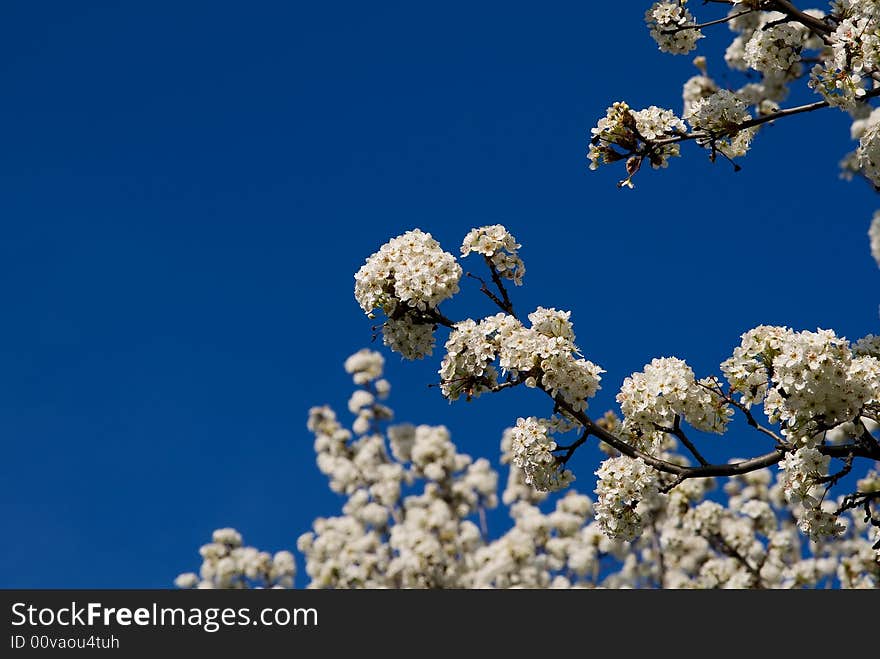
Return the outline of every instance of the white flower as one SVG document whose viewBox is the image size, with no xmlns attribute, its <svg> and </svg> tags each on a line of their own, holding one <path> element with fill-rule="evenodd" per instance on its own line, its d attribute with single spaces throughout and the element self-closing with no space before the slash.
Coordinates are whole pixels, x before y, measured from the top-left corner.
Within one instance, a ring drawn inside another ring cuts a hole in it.
<svg viewBox="0 0 880 659">
<path fill-rule="evenodd" d="M 367 259 L 355 276 L 355 297 L 364 311 L 368 313 L 381 308 L 387 314 L 392 314 L 400 303 L 422 310 L 435 307 L 441 302 L 458 292 L 462 271 L 453 255 L 443 251 L 437 241 L 430 234 L 414 229 L 392 239 Z"/>
<path fill-rule="evenodd" d="M 685 54 L 696 48 L 696 42 L 704 36 L 699 29 L 680 29 L 696 23 L 692 14 L 685 8 L 686 0 L 679 2 L 661 0 L 653 4 L 645 14 L 645 20 L 650 30 L 651 35 L 657 43 L 660 51 L 676 54 Z"/>
<path fill-rule="evenodd" d="M 804 445 L 813 445 L 821 439 L 817 433 L 854 419 L 865 404 L 877 396 L 880 364 L 876 358 L 868 356 L 854 358 L 848 342 L 827 329 L 814 332 L 787 333 L 770 361 L 764 354 L 761 368 L 772 366 L 772 387 L 767 394 L 764 403 L 765 412 L 772 421 L 785 421 L 784 434 Z"/>
<path fill-rule="evenodd" d="M 575 358 L 574 332 L 567 312 L 540 307 L 528 316 L 534 327 L 526 328 L 512 316 L 499 314 L 485 318 L 478 322 L 469 319 L 456 324 L 446 343 L 446 354 L 440 367 L 441 391 L 449 400 L 457 400 L 463 393 L 468 398 L 478 396 L 497 383 L 498 373 L 493 364 L 496 360 L 503 373 L 513 376 L 529 373 L 532 386 L 537 386 L 537 377 L 541 377 L 541 386 L 553 396 L 558 396 L 574 408 L 581 410 L 586 408 L 587 402 L 599 389 L 603 369 L 584 359 Z"/>
<path fill-rule="evenodd" d="M 595 170 L 601 163 L 612 163 L 631 156 L 639 163 L 646 157 L 654 169 L 668 166 L 668 158 L 680 155 L 678 143 L 658 144 L 659 140 L 686 133 L 686 125 L 672 111 L 654 106 L 638 111 L 632 111 L 625 102 L 615 102 L 591 131 L 592 136 L 589 149 L 590 169 Z M 630 170 L 632 160 L 627 164 L 629 177 L 620 183 L 632 188 L 631 179 L 639 167 Z"/>
<path fill-rule="evenodd" d="M 858 102 L 862 100 L 866 93 L 861 75 L 845 69 L 839 69 L 826 63 L 824 64 L 817 64 L 812 68 L 809 86 L 819 92 L 829 104 L 848 110 L 855 108 Z"/>
<path fill-rule="evenodd" d="M 383 325 L 383 343 L 395 352 L 401 354 L 404 358 L 414 360 L 423 358 L 432 354 L 435 343 L 434 328 L 432 324 L 418 323 L 408 316 L 398 319 L 389 319 Z"/>
<path fill-rule="evenodd" d="M 659 490 L 659 472 L 645 464 L 643 460 L 622 456 L 604 460 L 595 474 L 599 477 L 595 492 L 598 496 L 595 508 L 595 518 L 605 534 L 612 538 L 624 540 L 632 540 L 639 536 L 642 530 L 642 519 L 636 511 L 636 504 L 643 500 L 656 496 Z"/>
<path fill-rule="evenodd" d="M 859 140 L 859 145 L 856 151 L 858 165 L 862 173 L 876 186 L 880 186 L 880 109 L 875 109 L 866 121 L 866 127 Z"/>
<path fill-rule="evenodd" d="M 793 333 L 789 328 L 761 325 L 743 334 L 741 345 L 734 350 L 733 356 L 721 364 L 722 371 L 735 391 L 741 393 L 741 402 L 748 407 L 763 401 L 768 389 L 769 367 L 777 355 L 781 352 L 784 342 L 788 340 Z"/>
<path fill-rule="evenodd" d="M 818 449 L 806 447 L 787 454 L 779 464 L 779 469 L 784 471 L 781 482 L 786 499 L 792 503 L 802 503 L 807 507 L 816 507 L 820 501 L 813 495 L 813 489 L 821 478 L 827 474 L 830 458 L 821 454 Z"/>
<path fill-rule="evenodd" d="M 283 551 L 276 554 L 277 565 L 273 570 L 272 555 L 249 546 L 244 546 L 241 534 L 233 528 L 221 528 L 213 532 L 213 542 L 202 546 L 200 552 L 203 560 L 198 575 L 190 572 L 179 575 L 174 581 L 177 588 L 219 589 L 258 587 L 279 587 L 292 588 L 296 569 L 293 555 L 289 552 Z"/>
<path fill-rule="evenodd" d="M 871 254 L 880 267 L 880 211 L 875 211 L 868 233 L 870 244 L 870 248 Z"/>
<path fill-rule="evenodd" d="M 800 53 L 808 33 L 804 26 L 787 23 L 772 26 L 772 27 L 755 30 L 751 38 L 745 45 L 744 59 L 749 66 L 761 72 L 786 71 L 800 59 Z"/>
<path fill-rule="evenodd" d="M 683 86 L 682 98 L 683 100 L 683 114 L 687 116 L 695 102 L 704 98 L 708 98 L 713 94 L 718 91 L 718 87 L 712 78 L 705 75 L 697 75 L 688 79 Z"/>
<path fill-rule="evenodd" d="M 557 461 L 553 453 L 557 444 L 548 437 L 546 421 L 532 417 L 527 418 L 519 418 L 510 435 L 512 463 L 524 471 L 525 481 L 539 491 L 555 491 L 568 486 L 574 479 L 574 475 Z"/>
<path fill-rule="evenodd" d="M 381 377 L 384 369 L 384 359 L 381 353 L 367 349 L 362 349 L 347 358 L 344 364 L 345 371 L 353 376 L 354 383 L 360 385 L 373 381 Z"/>
<path fill-rule="evenodd" d="M 199 576 L 191 572 L 189 573 L 183 573 L 176 578 L 174 582 L 175 587 L 183 589 L 190 589 L 196 587 L 200 581 Z"/>
<path fill-rule="evenodd" d="M 742 99 L 728 90 L 722 89 L 707 97 L 701 98 L 692 104 L 685 118 L 694 129 L 706 132 L 710 136 L 696 140 L 700 145 L 712 145 L 730 158 L 746 154 L 755 133 L 755 128 L 741 129 L 737 127 L 751 118 Z"/>
<path fill-rule="evenodd" d="M 625 379 L 617 398 L 624 416 L 623 431 L 638 437 L 646 438 L 648 446 L 657 439 L 659 427 L 672 429 L 676 416 L 681 417 L 697 429 L 722 434 L 733 412 L 713 389 L 715 384 L 709 380 L 697 381 L 691 368 L 682 360 L 675 358 L 654 359 L 641 371 Z"/>
<path fill-rule="evenodd" d="M 354 391 L 348 402 L 349 411 L 354 414 L 358 414 L 362 408 L 367 408 L 373 405 L 375 401 L 374 396 L 369 392 L 363 389 L 359 389 Z"/>
<path fill-rule="evenodd" d="M 242 537 L 239 532 L 232 528 L 222 528 L 214 531 L 212 538 L 214 543 L 227 545 L 231 547 L 239 547 L 242 543 Z"/>
<path fill-rule="evenodd" d="M 525 272 L 525 266 L 516 252 L 521 246 L 503 225 L 498 224 L 472 229 L 464 238 L 461 248 L 462 257 L 468 256 L 472 251 L 481 254 L 491 262 L 500 277 L 512 280 L 516 286 L 522 285 L 522 279 Z"/>
</svg>

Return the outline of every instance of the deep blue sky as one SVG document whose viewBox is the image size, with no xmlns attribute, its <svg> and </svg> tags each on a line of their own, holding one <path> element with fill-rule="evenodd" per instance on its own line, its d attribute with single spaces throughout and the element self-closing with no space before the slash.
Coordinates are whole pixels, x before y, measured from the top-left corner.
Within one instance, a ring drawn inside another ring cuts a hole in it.
<svg viewBox="0 0 880 659">
<path fill-rule="evenodd" d="M 314 517 L 336 513 L 341 503 L 317 470 L 305 421 L 310 405 L 331 402 L 343 417 L 350 387 L 340 362 L 370 340 L 370 324 L 352 299 L 353 274 L 367 255 L 392 236 L 418 225 L 454 252 L 470 227 L 501 221 L 521 240 L 528 273 L 514 300 L 523 312 L 540 305 L 570 308 L 583 353 L 607 369 L 605 387 L 590 409 L 607 409 L 622 378 L 655 356 L 678 355 L 707 375 L 729 353 L 741 332 L 759 323 L 831 327 L 852 338 L 877 330 L 878 276 L 865 235 L 876 201 L 866 185 L 837 180 L 837 160 L 851 148 L 846 117 L 827 111 L 781 122 L 761 134 L 738 175 L 723 161 L 713 166 L 693 145 L 664 172 L 642 171 L 633 191 L 615 189 L 621 168 L 589 173 L 585 158 L 589 129 L 614 99 L 680 109 L 680 85 L 693 71 L 690 58 L 659 54 L 641 22 L 647 3 L 525 2 L 214 2 L 5 2 L 0 10 L 0 438 L 1 587 L 165 587 L 181 571 L 198 567 L 197 548 L 216 526 L 236 526 L 250 543 L 271 550 L 292 546 Z M 425 386 L 434 379 L 439 357 L 413 366 L 388 355 L 393 405 L 400 420 L 447 424 L 464 450 L 496 459 L 501 430 L 520 414 L 548 414 L 542 398 L 518 395 L 450 406 Z M 581 489 L 591 491 L 595 457 L 586 451 L 573 461 Z M 471 289 L 446 311 L 455 318 L 480 312 Z M 730 40 L 723 25 L 702 42 L 710 53 Z M 755 439 L 746 437 L 732 454 L 753 452 Z M 718 10 L 695 6 L 699 18 L 715 18 Z"/>
</svg>

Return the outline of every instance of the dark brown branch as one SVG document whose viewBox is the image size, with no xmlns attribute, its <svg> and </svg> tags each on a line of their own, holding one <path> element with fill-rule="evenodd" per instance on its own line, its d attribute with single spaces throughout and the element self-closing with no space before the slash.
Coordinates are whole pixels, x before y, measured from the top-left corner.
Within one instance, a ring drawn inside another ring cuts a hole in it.
<svg viewBox="0 0 880 659">
<path fill-rule="evenodd" d="M 656 428 L 661 431 L 672 435 L 679 439 L 702 466 L 707 466 L 709 464 L 686 435 L 681 427 L 681 418 L 677 413 L 674 418 L 674 423 L 672 429 L 655 424 Z"/>
<path fill-rule="evenodd" d="M 730 396 L 725 399 L 731 404 L 742 412 L 746 418 L 748 424 L 760 432 L 772 438 L 778 446 L 785 446 L 786 442 L 778 434 L 758 423 L 754 416 L 747 406 Z"/>
<path fill-rule="evenodd" d="M 669 491 L 685 480 L 692 478 L 741 475 L 777 464 L 784 458 L 789 449 L 781 448 L 753 458 L 732 463 L 702 465 L 695 467 L 687 467 L 655 457 L 636 448 L 602 427 L 587 416 L 585 412 L 576 409 L 559 397 L 554 398 L 556 408 L 565 412 L 584 427 L 584 435 L 568 449 L 565 458 L 566 462 L 578 447 L 584 443 L 589 435 L 595 436 L 614 448 L 622 454 L 634 459 L 642 459 L 645 463 L 663 473 L 670 474 L 677 478 L 663 491 Z M 838 446 L 819 446 L 818 450 L 824 455 L 841 458 L 851 454 L 855 457 L 862 457 L 880 461 L 880 450 L 855 444 L 846 444 Z"/>
<path fill-rule="evenodd" d="M 651 148 L 687 141 L 702 139 L 718 139 L 725 136 L 731 136 L 742 130 L 758 126 L 782 118 L 829 107 L 829 103 L 825 100 L 785 109 L 766 115 L 751 119 L 716 133 L 701 130 L 669 137 L 651 142 Z M 867 99 L 880 96 L 880 88 L 876 88 L 866 92 L 862 98 Z"/>
<path fill-rule="evenodd" d="M 450 329 L 454 327 L 455 323 L 440 312 L 439 308 L 435 307 L 426 309 L 422 314 L 426 320 L 446 327 Z"/>
<path fill-rule="evenodd" d="M 484 294 L 503 311 L 510 313 L 506 304 L 492 291 L 490 289 L 486 282 L 480 277 L 467 271 L 466 276 L 480 282 L 480 291 Z"/>
<path fill-rule="evenodd" d="M 851 472 L 853 464 L 853 454 L 849 454 L 842 458 L 844 465 L 839 472 L 815 480 L 817 484 L 827 484 L 825 494 L 836 484 L 843 478 Z"/>
<path fill-rule="evenodd" d="M 787 15 L 794 19 L 818 34 L 823 36 L 831 33 L 833 30 L 830 26 L 820 19 L 814 17 L 807 14 L 796 7 L 788 0 L 772 0 L 770 6 Z"/>
<path fill-rule="evenodd" d="M 870 433 L 866 427 L 862 423 L 862 432 L 857 439 L 857 442 L 864 446 L 871 448 L 876 449 L 880 452 L 880 444 L 874 436 Z"/>
<path fill-rule="evenodd" d="M 845 511 L 859 507 L 875 499 L 880 499 L 880 491 L 876 491 L 872 492 L 857 492 L 845 496 L 839 508 L 837 509 L 836 514 L 839 514 Z"/>
<path fill-rule="evenodd" d="M 575 442 L 568 446 L 558 446 L 556 450 L 563 450 L 566 452 L 561 456 L 557 456 L 557 465 L 565 465 L 579 447 L 586 442 L 590 434 L 589 430 L 585 429 L 581 436 Z"/>
<path fill-rule="evenodd" d="M 490 270 L 492 279 L 501 294 L 503 304 L 500 305 L 503 311 L 516 318 L 512 303 L 498 271 L 495 265 L 489 257 L 484 255 L 484 259 Z"/>
<path fill-rule="evenodd" d="M 787 443 L 781 437 L 771 430 L 758 423 L 748 407 L 733 397 L 732 392 L 725 393 L 721 388 L 716 379 L 716 387 L 711 387 L 701 382 L 697 382 L 700 386 L 717 395 L 727 403 L 732 405 L 743 413 L 746 418 L 748 425 L 773 439 L 778 447 L 787 447 Z"/>
</svg>

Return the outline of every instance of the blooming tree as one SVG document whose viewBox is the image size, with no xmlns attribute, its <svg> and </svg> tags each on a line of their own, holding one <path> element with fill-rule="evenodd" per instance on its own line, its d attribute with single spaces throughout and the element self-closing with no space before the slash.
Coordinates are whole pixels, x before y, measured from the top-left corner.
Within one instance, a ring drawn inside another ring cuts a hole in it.
<svg viewBox="0 0 880 659">
<path fill-rule="evenodd" d="M 579 349 L 570 311 L 541 307 L 520 315 L 511 291 L 525 282 L 519 243 L 504 226 L 494 225 L 471 229 L 459 247 L 460 257 L 485 267 L 484 278 L 470 273 L 428 233 L 416 228 L 389 240 L 367 259 L 355 276 L 355 299 L 370 319 L 380 317 L 383 344 L 409 361 L 439 356 L 437 389 L 450 402 L 475 399 L 519 387 L 534 391 L 534 408 L 510 422 L 501 439 L 501 463 L 509 468 L 499 497 L 499 475 L 489 460 L 459 453 L 445 426 L 394 424 L 382 354 L 362 349 L 344 363 L 357 388 L 348 402 L 353 421 L 347 429 L 330 407 L 314 407 L 308 415 L 319 467 L 345 501 L 341 516 L 319 519 L 298 541 L 311 587 L 638 587 L 703 588 L 880 587 L 880 337 L 869 334 L 852 342 L 830 330 L 760 326 L 746 332 L 716 373 L 700 377 L 682 358 L 657 358 L 624 380 L 616 396 L 619 412 L 591 413 L 587 405 L 601 387 L 603 369 Z M 825 11 L 801 9 L 786 0 L 707 0 L 702 7 L 722 14 L 699 24 L 684 0 L 655 2 L 644 15 L 659 50 L 680 55 L 694 51 L 705 30 L 726 24 L 735 35 L 724 57 L 729 68 L 753 73 L 741 89 L 722 89 L 709 75 L 705 57 L 694 60 L 700 73 L 684 83 L 682 116 L 656 105 L 638 111 L 616 101 L 591 131 L 590 167 L 623 162 L 627 188 L 644 163 L 664 169 L 689 141 L 730 162 L 745 155 L 763 125 L 803 113 L 830 108 L 850 113 L 858 148 L 841 163 L 846 174 L 858 174 L 880 189 L 880 110 L 871 108 L 880 88 L 880 0 L 837 0 Z M 202 550 L 202 570 L 178 577 L 179 587 L 291 586 L 295 563 L 289 551 L 272 555 L 244 546 L 238 532 L 222 528 Z M 480 318 L 454 319 L 445 313 L 449 302 L 470 279 L 485 295 L 490 310 Z M 509 509 L 511 528 L 491 538 L 486 529 L 485 513 L 500 503 Z M 790 87 L 801 80 L 821 98 L 807 105 L 782 108 Z M 743 457 L 732 422 L 738 416 L 764 447 Z M 593 440 L 607 456 L 598 466 L 575 460 L 578 449 Z M 710 463 L 700 447 L 724 435 L 729 459 Z M 880 210 L 869 229 L 870 250 L 880 264 Z"/>
</svg>

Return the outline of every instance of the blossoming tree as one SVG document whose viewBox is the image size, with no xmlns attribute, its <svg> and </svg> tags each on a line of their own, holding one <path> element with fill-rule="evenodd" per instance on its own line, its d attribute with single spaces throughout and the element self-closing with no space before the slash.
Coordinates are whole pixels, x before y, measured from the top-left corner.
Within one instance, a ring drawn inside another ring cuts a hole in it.
<svg viewBox="0 0 880 659">
<path fill-rule="evenodd" d="M 682 358 L 657 358 L 623 381 L 616 398 L 620 411 L 593 416 L 587 404 L 601 386 L 603 369 L 579 350 L 570 312 L 542 307 L 521 315 L 511 292 L 524 283 L 525 268 L 516 239 L 501 224 L 472 229 L 462 240 L 460 257 L 482 265 L 486 274 L 465 279 L 460 260 L 419 228 L 390 239 L 355 274 L 355 299 L 370 318 L 381 316 L 383 344 L 407 360 L 432 358 L 442 342 L 437 381 L 439 394 L 451 401 L 494 395 L 519 387 L 534 391 L 532 411 L 513 420 L 501 439 L 501 461 L 509 470 L 500 498 L 513 520 L 509 530 L 492 538 L 486 531 L 485 510 L 499 506 L 498 475 L 488 460 L 459 453 L 445 427 L 393 424 L 381 353 L 364 349 L 344 361 L 357 387 L 348 404 L 355 421 L 346 429 L 330 407 L 314 407 L 308 415 L 319 467 L 345 502 L 340 516 L 317 520 L 297 543 L 312 587 L 632 587 L 701 588 L 880 587 L 880 442 L 880 337 L 868 335 L 852 342 L 828 330 L 806 331 L 763 325 L 746 332 L 716 373 L 699 377 Z M 589 150 L 590 167 L 622 162 L 628 188 L 644 163 L 664 169 L 689 141 L 730 162 L 745 155 L 763 125 L 826 108 L 850 113 L 859 147 L 841 165 L 880 188 L 880 111 L 870 105 L 880 86 L 880 0 L 837 0 L 826 11 L 803 10 L 786 0 L 707 0 L 702 7 L 720 14 L 699 23 L 683 1 L 656 2 L 645 14 L 647 26 L 662 52 L 689 54 L 708 30 L 726 23 L 735 35 L 724 57 L 729 68 L 755 73 L 740 89 L 723 89 L 708 75 L 705 58 L 694 60 L 700 73 L 684 83 L 684 114 L 653 106 L 640 110 L 615 102 L 593 130 Z M 295 562 L 289 551 L 272 555 L 244 545 L 237 531 L 221 528 L 202 550 L 202 570 L 177 577 L 180 587 L 291 586 Z M 710 462 L 700 449 L 708 434 L 724 435 L 736 415 L 759 440 L 740 444 L 731 436 L 729 460 Z M 447 314 L 448 301 L 470 280 L 484 293 L 489 311 L 481 318 L 454 319 Z M 804 106 L 781 107 L 792 85 L 804 80 L 821 98 Z M 579 463 L 578 448 L 594 440 L 608 457 L 598 465 Z M 870 249 L 880 264 L 880 214 L 869 229 Z M 741 447 L 762 445 L 762 449 L 739 458 Z"/>
</svg>

